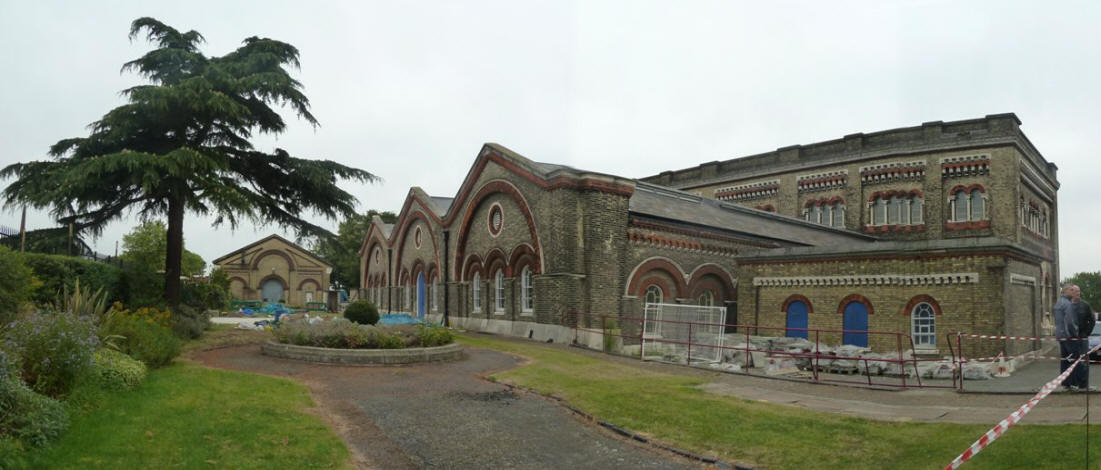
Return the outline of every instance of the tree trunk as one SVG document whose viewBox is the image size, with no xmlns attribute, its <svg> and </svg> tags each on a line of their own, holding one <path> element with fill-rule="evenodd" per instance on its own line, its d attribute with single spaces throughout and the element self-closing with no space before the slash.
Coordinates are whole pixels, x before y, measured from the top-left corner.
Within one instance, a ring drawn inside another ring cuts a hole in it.
<svg viewBox="0 0 1101 470">
<path fill-rule="evenodd" d="M 167 244 L 165 266 L 164 299 L 170 307 L 177 307 L 180 303 L 180 296 L 181 286 L 180 281 L 182 268 L 183 236 L 184 203 L 179 197 L 171 197 L 169 201 L 167 234 L 166 239 Z"/>
</svg>

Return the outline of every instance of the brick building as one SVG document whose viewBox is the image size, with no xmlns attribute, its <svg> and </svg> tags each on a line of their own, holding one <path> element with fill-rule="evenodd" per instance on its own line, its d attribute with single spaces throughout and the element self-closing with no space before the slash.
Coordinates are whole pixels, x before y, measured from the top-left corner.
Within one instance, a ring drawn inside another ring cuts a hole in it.
<svg viewBox="0 0 1101 470">
<path fill-rule="evenodd" d="M 216 259 L 211 263 L 225 270 L 230 280 L 230 292 L 233 298 L 239 300 L 255 300 L 269 302 L 283 302 L 291 305 L 302 306 L 310 302 L 325 302 L 332 269 L 330 264 L 297 244 L 273 234 Z"/>
<path fill-rule="evenodd" d="M 966 121 L 936 122 L 800 146 L 633 179 L 531 161 L 497 144 L 485 144 L 454 198 L 432 197 L 412 187 L 394 225 L 373 221 L 361 247 L 362 294 L 385 310 L 443 317 L 464 327 L 559 341 L 570 340 L 568 312 L 584 312 L 639 316 L 645 302 L 727 305 L 729 323 L 776 328 L 775 334 L 806 334 L 789 328 L 839 329 L 897 332 L 912 336 L 920 352 L 947 353 L 943 332 L 955 331 L 1034 336 L 1043 334 L 1058 277 L 1057 191 L 1056 166 L 1047 162 L 1024 135 L 1016 115 L 1004 114 Z M 825 340 L 889 349 L 888 336 L 848 335 Z M 1032 346 L 1007 344 L 1010 354 Z"/>
</svg>

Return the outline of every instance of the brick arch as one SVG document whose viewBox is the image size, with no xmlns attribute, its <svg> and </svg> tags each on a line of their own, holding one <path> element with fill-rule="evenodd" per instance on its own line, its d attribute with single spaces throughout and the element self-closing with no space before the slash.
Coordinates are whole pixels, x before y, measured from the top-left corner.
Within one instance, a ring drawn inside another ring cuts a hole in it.
<svg viewBox="0 0 1101 470">
<path fill-rule="evenodd" d="M 486 275 L 485 274 L 482 261 L 477 254 L 471 254 L 462 266 L 462 280 L 470 280 L 473 276 L 473 272 L 479 272 L 484 280 Z"/>
<path fill-rule="evenodd" d="M 676 263 L 667 258 L 655 257 L 642 262 L 631 273 L 626 290 L 625 295 L 643 295 L 641 283 L 651 272 L 658 271 L 664 271 L 673 281 L 675 285 L 669 287 L 674 287 L 678 295 L 687 295 L 688 288 L 683 271 Z"/>
<path fill-rule="evenodd" d="M 511 267 L 503 251 L 498 248 L 493 248 L 486 256 L 484 263 L 484 271 L 486 276 L 491 276 L 498 268 L 503 268 L 506 277 L 512 277 Z"/>
<path fill-rule="evenodd" d="M 528 227 L 531 241 L 536 258 L 539 262 L 540 267 L 543 263 L 543 257 L 534 219 L 529 206 L 519 190 L 509 182 L 502 180 L 495 180 L 487 183 L 480 188 L 470 200 L 459 230 L 455 253 L 456 267 L 462 264 L 466 250 L 466 241 L 472 226 L 472 219 L 475 213 L 485 199 L 495 194 L 503 194 L 512 199 L 519 209 Z M 466 280 L 465 272 L 460 280 Z"/>
<path fill-rule="evenodd" d="M 437 279 L 439 276 L 439 270 L 436 264 L 432 262 L 429 262 L 426 268 L 426 282 L 430 282 L 434 279 Z"/>
<path fill-rule="evenodd" d="M 978 190 L 983 193 L 986 193 L 986 188 L 982 184 L 976 183 L 968 186 L 958 185 L 952 188 L 949 192 L 950 195 L 954 195 L 961 190 L 969 194 L 974 190 Z"/>
<path fill-rule="evenodd" d="M 400 230 L 395 232 L 395 243 L 392 245 L 397 247 L 394 266 L 401 266 L 404 250 L 405 239 L 408 235 L 415 227 L 414 221 L 421 220 L 427 228 L 427 237 L 431 240 L 432 246 L 432 253 L 436 263 L 439 264 L 439 251 L 436 242 L 436 236 L 429 219 L 422 210 L 418 208 L 407 214 L 401 221 Z M 424 235 L 421 236 L 423 241 Z"/>
<path fill-rule="evenodd" d="M 931 296 L 923 294 L 912 297 L 907 304 L 903 308 L 900 314 L 904 316 L 911 316 L 914 308 L 919 304 L 924 302 L 928 303 L 932 306 L 935 316 L 939 316 L 943 313 L 938 302 Z"/>
<path fill-rule="evenodd" d="M 802 295 L 796 294 L 792 294 L 782 303 L 780 311 L 786 313 L 790 304 L 797 301 L 802 302 L 807 306 L 808 314 L 813 314 L 813 307 L 811 301 L 806 297 Z M 842 311 L 843 313 L 843 306 Z"/>
<path fill-rule="evenodd" d="M 419 258 L 414 259 L 410 272 L 409 281 L 410 285 L 414 284 L 418 274 L 427 270 L 427 265 Z M 426 281 L 427 279 L 427 273 L 426 275 Z"/>
<path fill-rule="evenodd" d="M 284 287 L 284 290 L 289 290 L 290 286 L 283 277 L 277 274 L 272 273 L 267 275 L 260 279 L 258 283 L 258 288 L 262 291 L 264 283 L 271 279 L 275 279 L 281 282 Z"/>
<path fill-rule="evenodd" d="M 371 270 L 371 266 L 374 261 L 373 253 L 376 246 L 379 250 L 379 257 L 383 257 L 383 250 L 385 246 L 378 238 L 372 238 L 367 242 L 366 254 L 363 276 L 366 277 L 368 272 Z M 382 263 L 378 264 L 382 267 Z"/>
<path fill-rule="evenodd" d="M 533 273 L 537 274 L 541 272 L 539 261 L 530 245 L 522 244 L 514 248 L 509 258 L 509 265 L 513 273 L 520 273 L 524 266 L 530 266 Z"/>
<path fill-rule="evenodd" d="M 239 276 L 234 276 L 228 279 L 231 284 L 234 280 L 240 281 L 244 286 L 244 287 L 248 288 L 248 282 L 243 278 Z"/>
<path fill-rule="evenodd" d="M 852 302 L 858 302 L 863 304 L 867 311 L 868 315 L 872 315 L 874 311 L 872 304 L 866 297 L 855 293 L 847 296 L 840 301 L 837 312 L 839 315 L 843 315 L 845 307 Z"/>
<path fill-rule="evenodd" d="M 649 277 L 640 284 L 638 293 L 637 294 L 639 298 L 644 298 L 646 290 L 653 285 L 657 285 L 662 290 L 663 296 L 662 303 L 668 303 L 676 298 L 676 294 L 665 281 L 665 280 L 659 277 Z"/>
<path fill-rule="evenodd" d="M 292 258 L 287 253 L 282 250 L 269 249 L 258 254 L 254 259 L 250 266 L 252 270 L 258 269 L 259 262 L 264 258 L 268 256 L 280 256 L 287 262 L 289 271 L 295 271 L 295 264 Z"/>
<path fill-rule="evenodd" d="M 319 282 L 313 279 L 303 279 L 297 287 L 297 290 L 302 290 L 305 285 L 311 282 L 315 287 L 317 291 L 321 291 L 321 287 Z"/>
<path fill-rule="evenodd" d="M 733 300 L 736 294 L 735 286 L 735 282 L 728 272 L 717 265 L 713 264 L 705 264 L 698 267 L 693 271 L 687 284 L 689 295 L 694 298 L 698 296 L 709 281 L 716 287 L 721 289 L 714 293 L 717 294 L 717 301 L 722 301 Z"/>
</svg>

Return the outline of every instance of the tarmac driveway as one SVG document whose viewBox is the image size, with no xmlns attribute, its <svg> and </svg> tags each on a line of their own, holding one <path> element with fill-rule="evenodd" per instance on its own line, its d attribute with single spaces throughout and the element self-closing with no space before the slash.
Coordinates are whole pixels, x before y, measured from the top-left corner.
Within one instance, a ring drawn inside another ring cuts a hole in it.
<svg viewBox="0 0 1101 470">
<path fill-rule="evenodd" d="M 262 356 L 258 344 L 198 352 L 193 358 L 204 365 L 294 378 L 309 386 L 323 413 L 332 421 L 361 468 L 480 468 L 543 469 L 547 468 L 600 469 L 621 468 L 646 469 L 699 468 L 693 464 L 619 438 L 577 420 L 569 412 L 545 399 L 515 392 L 501 385 L 488 382 L 479 377 L 520 365 L 520 358 L 487 350 L 467 349 L 467 358 L 458 362 L 395 367 L 373 366 L 329 366 Z"/>
</svg>

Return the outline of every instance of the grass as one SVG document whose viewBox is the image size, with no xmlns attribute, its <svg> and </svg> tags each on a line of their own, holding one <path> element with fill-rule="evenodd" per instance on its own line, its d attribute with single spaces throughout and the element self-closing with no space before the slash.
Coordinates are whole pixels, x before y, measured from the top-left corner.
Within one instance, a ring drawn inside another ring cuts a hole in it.
<svg viewBox="0 0 1101 470">
<path fill-rule="evenodd" d="M 76 469 L 101 468 L 107 469 L 128 468 L 201 469 L 222 468 L 245 469 L 351 469 L 349 452 L 342 441 L 333 433 L 320 417 L 309 412 L 314 405 L 305 386 L 286 379 L 208 368 L 178 360 L 174 365 L 150 371 L 146 381 L 135 391 L 110 394 L 89 389 L 79 390 L 69 401 L 74 412 L 71 427 L 58 441 L 27 454 L 27 468 Z M 256 341 L 257 336 L 268 337 L 271 332 L 252 332 L 215 327 L 187 346 L 190 351 Z"/>
<path fill-rule="evenodd" d="M 698 386 L 707 382 L 706 378 L 657 372 L 554 347 L 494 339 L 483 336 L 460 335 L 458 340 L 467 346 L 513 353 L 531 359 L 530 364 L 491 377 L 561 398 L 596 417 L 698 453 L 769 469 L 933 469 L 942 468 L 994 425 L 973 425 L 881 422 L 715 395 L 701 391 Z M 1002 469 L 1085 468 L 1085 425 L 1018 425 L 964 466 L 968 469 Z M 1095 439 L 1090 451 L 1091 463 L 1101 462 L 1101 444 Z M 1101 436 L 1101 426 L 1090 426 L 1090 435 Z"/>
<path fill-rule="evenodd" d="M 206 350 L 239 345 L 259 343 L 273 337 L 271 331 L 240 329 L 236 325 L 214 324 L 198 338 L 185 343 L 181 354 L 185 357 L 197 352 Z"/>
</svg>

